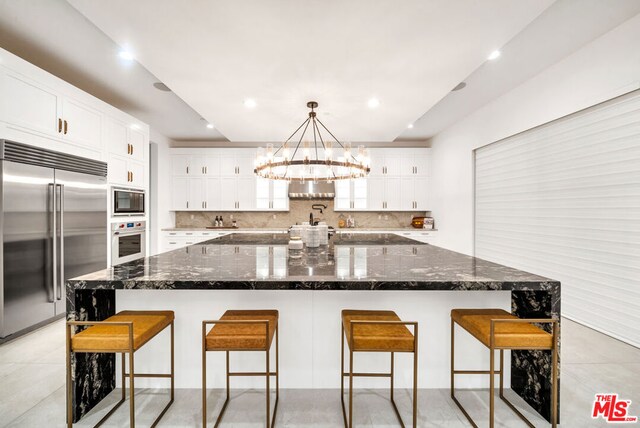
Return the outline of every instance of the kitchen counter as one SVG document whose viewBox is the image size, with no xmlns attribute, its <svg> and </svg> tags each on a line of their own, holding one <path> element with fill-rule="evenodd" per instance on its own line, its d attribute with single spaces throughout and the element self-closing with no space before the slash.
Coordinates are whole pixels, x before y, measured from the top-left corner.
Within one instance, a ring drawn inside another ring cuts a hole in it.
<svg viewBox="0 0 640 428">
<path fill-rule="evenodd" d="M 199 298 L 190 298 L 189 312 L 206 299 L 206 292 L 221 293 L 229 289 L 235 293 L 266 292 L 277 303 L 278 293 L 297 293 L 286 298 L 294 301 L 301 292 L 319 293 L 303 311 L 309 313 L 317 309 L 322 299 L 334 298 L 332 292 L 344 293 L 345 298 L 338 301 L 339 305 L 360 305 L 358 297 L 350 304 L 346 296 L 352 291 L 359 293 L 381 293 L 393 291 L 407 296 L 401 305 L 428 305 L 431 299 L 421 292 L 473 292 L 506 292 L 510 294 L 512 312 L 522 317 L 558 317 L 560 313 L 560 282 L 392 234 L 347 234 L 334 236 L 329 246 L 304 250 L 297 254 L 289 253 L 286 234 L 256 234 L 233 234 L 117 266 L 67 281 L 68 319 L 104 319 L 116 312 L 116 289 L 121 293 L 174 293 L 183 290 L 200 290 Z M 547 413 L 550 394 L 548 383 L 543 380 L 549 376 L 550 352 L 513 351 L 510 386 L 543 415 Z M 101 390 L 74 402 L 77 414 L 83 414 L 115 387 L 115 373 L 103 368 L 116 366 L 112 356 L 97 353 L 94 359 L 79 359 L 74 366 L 76 377 L 84 388 Z M 175 297 L 163 301 L 161 295 L 155 296 L 168 306 Z M 140 307 L 142 295 L 130 302 Z M 214 299 L 206 305 L 222 304 Z M 232 299 L 248 300 L 248 295 Z M 305 305 L 297 303 L 293 310 Z M 96 364 L 100 364 L 101 370 L 95 370 Z M 427 334 L 432 326 L 423 331 Z"/>
</svg>

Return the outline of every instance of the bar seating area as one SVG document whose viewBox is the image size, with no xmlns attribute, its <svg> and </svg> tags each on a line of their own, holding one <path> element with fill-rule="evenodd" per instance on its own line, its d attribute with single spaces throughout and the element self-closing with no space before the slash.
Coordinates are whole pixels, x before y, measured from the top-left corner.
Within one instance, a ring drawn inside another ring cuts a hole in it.
<svg viewBox="0 0 640 428">
<path fill-rule="evenodd" d="M 551 352 L 551 426 L 556 428 L 558 419 L 557 407 L 558 393 L 558 319 L 521 319 L 501 309 L 452 309 L 451 314 L 451 397 L 472 426 L 479 427 L 455 395 L 455 375 L 489 374 L 489 427 L 493 428 L 495 411 L 495 375 L 499 375 L 499 397 L 529 426 L 534 426 L 504 395 L 504 350 L 542 350 Z M 130 426 L 135 427 L 134 378 L 139 377 L 157 377 L 171 379 L 170 400 L 151 425 L 155 427 L 174 401 L 174 313 L 170 311 L 121 311 L 103 321 L 67 321 L 67 427 L 72 428 L 73 414 L 72 402 L 75 385 L 71 369 L 74 356 L 80 353 L 115 353 L 121 355 L 122 375 L 122 398 L 95 426 L 101 426 L 126 399 L 126 380 L 129 380 Z M 343 309 L 341 315 L 341 404 L 345 428 L 353 428 L 354 379 L 360 377 L 388 378 L 390 382 L 389 398 L 400 426 L 406 426 L 394 399 L 395 354 L 413 354 L 412 407 L 412 426 L 416 428 L 418 420 L 418 322 L 402 320 L 394 311 Z M 226 397 L 215 421 L 215 428 L 220 425 L 231 398 L 231 377 L 263 377 L 265 381 L 265 428 L 275 427 L 279 396 L 279 312 L 275 310 L 227 310 L 218 320 L 202 320 L 202 426 L 207 427 L 207 352 L 225 352 Z M 134 353 L 168 327 L 171 329 L 171 368 L 169 374 L 135 373 Z M 490 350 L 490 366 L 488 370 L 460 370 L 455 367 L 455 325 L 465 330 Z M 390 370 L 386 372 L 360 372 L 355 370 L 353 356 L 357 353 L 390 353 Z M 230 352 L 264 352 L 265 371 L 231 371 Z M 271 377 L 275 377 L 275 402 L 271 411 Z M 348 404 L 345 404 L 344 378 L 348 379 Z M 271 348 L 275 346 L 275 371 L 272 371 Z M 495 351 L 499 351 L 499 369 L 495 369 Z M 348 369 L 345 369 L 345 342 L 348 354 Z M 125 359 L 129 356 L 128 373 Z M 540 326 L 544 324 L 551 333 Z"/>
</svg>

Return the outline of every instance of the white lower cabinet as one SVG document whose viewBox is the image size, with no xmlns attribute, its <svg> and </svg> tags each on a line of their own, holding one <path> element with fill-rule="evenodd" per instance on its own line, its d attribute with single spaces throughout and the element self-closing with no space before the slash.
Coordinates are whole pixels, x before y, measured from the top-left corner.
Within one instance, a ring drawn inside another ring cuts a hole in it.
<svg viewBox="0 0 640 428">
<path fill-rule="evenodd" d="M 396 232 L 395 231 L 396 235 L 419 241 L 419 242 L 432 244 L 436 242 L 437 236 L 437 231 L 429 230 L 415 230 L 417 231 Z"/>
<path fill-rule="evenodd" d="M 164 252 L 170 251 L 206 241 L 227 235 L 232 232 L 215 231 L 162 231 L 162 240 L 161 251 Z"/>
</svg>

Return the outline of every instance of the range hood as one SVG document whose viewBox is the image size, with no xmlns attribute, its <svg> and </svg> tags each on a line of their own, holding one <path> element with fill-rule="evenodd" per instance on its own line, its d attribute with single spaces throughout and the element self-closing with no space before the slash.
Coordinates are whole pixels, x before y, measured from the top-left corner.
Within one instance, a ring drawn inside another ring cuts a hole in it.
<svg viewBox="0 0 640 428">
<path fill-rule="evenodd" d="M 333 199 L 335 196 L 335 186 L 333 182 L 325 182 L 327 181 L 316 182 L 308 181 L 306 182 L 293 181 L 289 183 L 289 199 Z"/>
</svg>

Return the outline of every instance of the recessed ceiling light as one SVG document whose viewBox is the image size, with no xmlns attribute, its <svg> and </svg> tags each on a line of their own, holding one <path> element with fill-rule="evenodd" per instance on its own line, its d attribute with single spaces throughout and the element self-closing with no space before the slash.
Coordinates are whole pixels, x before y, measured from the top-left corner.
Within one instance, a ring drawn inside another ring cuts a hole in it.
<svg viewBox="0 0 640 428">
<path fill-rule="evenodd" d="M 167 92 L 171 92 L 171 90 L 167 85 L 162 82 L 155 82 L 153 85 L 155 88 L 161 91 Z"/>
<path fill-rule="evenodd" d="M 451 91 L 458 91 L 466 87 L 466 83 L 464 82 L 460 82 L 459 84 L 454 87 Z"/>
<path fill-rule="evenodd" d="M 411 123 L 411 124 L 408 125 L 408 128 L 411 129 L 415 126 Z"/>
<path fill-rule="evenodd" d="M 121 50 L 118 54 L 119 57 L 124 60 L 128 61 L 132 61 L 135 59 L 134 55 L 131 51 L 127 50 Z"/>
<path fill-rule="evenodd" d="M 205 126 L 209 129 L 214 129 L 214 125 L 210 123 L 209 123 Z"/>
<path fill-rule="evenodd" d="M 252 109 L 256 107 L 257 106 L 257 102 L 253 99 L 249 98 L 244 100 L 244 106 L 247 108 Z"/>
<path fill-rule="evenodd" d="M 373 109 L 377 108 L 380 104 L 380 101 L 376 98 L 371 98 L 368 102 L 368 107 L 372 109 Z"/>
<path fill-rule="evenodd" d="M 493 50 L 495 51 L 491 52 L 487 59 L 490 60 L 494 60 L 501 56 L 501 52 L 498 50 Z"/>
</svg>

